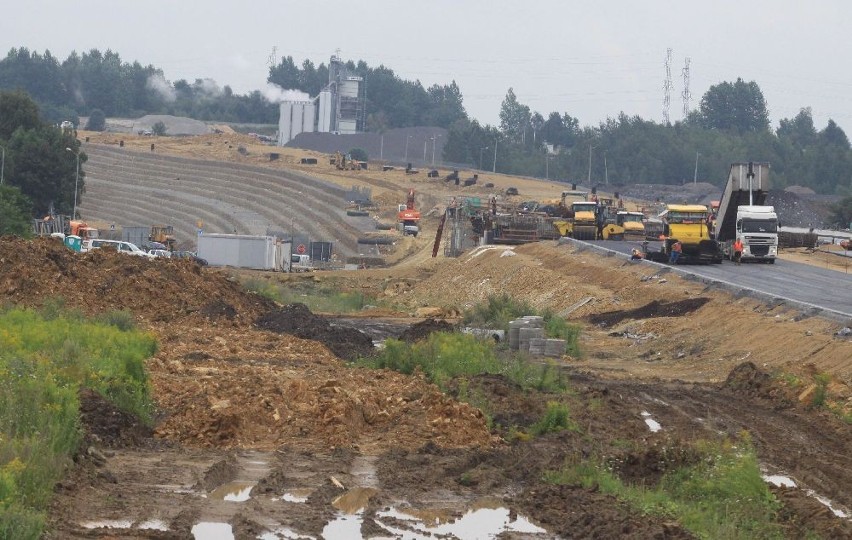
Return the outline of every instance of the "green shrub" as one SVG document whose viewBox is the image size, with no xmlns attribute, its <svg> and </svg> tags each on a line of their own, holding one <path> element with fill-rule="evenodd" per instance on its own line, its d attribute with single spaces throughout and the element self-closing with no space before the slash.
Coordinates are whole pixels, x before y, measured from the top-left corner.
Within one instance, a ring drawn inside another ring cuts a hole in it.
<svg viewBox="0 0 852 540">
<path fill-rule="evenodd" d="M 63 473 L 80 440 L 78 391 L 82 387 L 92 388 L 124 410 L 134 413 L 144 421 L 151 421 L 152 406 L 144 360 L 156 351 L 156 343 L 151 336 L 134 331 L 123 331 L 112 324 L 82 320 L 73 311 L 67 318 L 57 301 L 47 305 L 43 315 L 27 310 L 8 310 L 0 313 L 0 538 L 38 538 L 44 525 L 44 518 L 53 487 Z"/>
<path fill-rule="evenodd" d="M 100 316 L 96 320 L 101 323 L 113 326 L 123 331 L 128 331 L 136 329 L 136 321 L 131 312 L 127 310 L 114 310 Z"/>
<path fill-rule="evenodd" d="M 538 435 L 566 430 L 578 430 L 577 426 L 571 421 L 569 408 L 566 404 L 555 402 L 549 402 L 544 415 L 541 420 L 530 427 L 531 434 Z"/>
<path fill-rule="evenodd" d="M 527 315 L 532 315 L 536 313 L 535 309 L 529 304 L 515 299 L 506 293 L 489 296 L 485 302 L 474 305 L 471 309 L 465 311 L 463 321 L 467 325 L 473 325 L 488 328 L 502 329 L 507 330 L 509 322 L 514 319 Z"/>
</svg>

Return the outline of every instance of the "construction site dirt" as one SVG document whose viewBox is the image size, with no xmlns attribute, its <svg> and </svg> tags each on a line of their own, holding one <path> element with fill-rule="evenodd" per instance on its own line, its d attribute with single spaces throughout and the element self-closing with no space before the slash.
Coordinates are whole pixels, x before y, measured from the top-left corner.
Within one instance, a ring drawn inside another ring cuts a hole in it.
<svg viewBox="0 0 852 540">
<path fill-rule="evenodd" d="M 729 295 L 671 275 L 649 279 L 649 269 L 549 242 L 496 250 L 469 253 L 455 260 L 424 260 L 383 269 L 310 275 L 268 275 L 283 285 L 308 281 L 369 294 L 387 303 L 345 320 L 347 327 L 392 313 L 396 325 L 404 314 L 457 313 L 503 291 L 538 308 L 563 314 L 581 328 L 580 357 L 564 356 L 554 364 L 571 391 L 563 394 L 524 390 L 500 375 L 481 375 L 462 386 L 451 381 L 444 393 L 422 375 L 363 368 L 342 359 L 358 347 L 352 339 L 312 329 L 342 328 L 298 305 L 282 306 L 241 288 L 238 271 L 203 268 L 182 260 L 151 260 L 104 252 L 74 254 L 53 240 L 0 239 L 0 298 L 4 303 L 35 307 L 57 302 L 90 314 L 130 309 L 139 325 L 156 335 L 160 347 L 147 365 L 158 414 L 150 430 L 90 393 L 81 395 L 86 442 L 68 476 L 57 486 L 47 538 L 340 538 L 465 536 L 464 527 L 475 527 L 482 537 L 519 538 L 594 537 L 691 538 L 681 523 L 648 515 L 599 489 L 547 483 L 545 473 L 582 459 L 602 458 L 622 480 L 633 485 L 655 486 L 666 470 L 695 460 L 690 442 L 748 435 L 766 474 L 790 477 L 798 487 L 772 487 L 782 505 L 778 517 L 787 538 L 813 533 L 826 538 L 852 537 L 849 449 L 852 445 L 852 426 L 842 418 L 852 413 L 852 344 L 835 322 L 814 317 L 801 319 L 794 309 Z M 554 399 L 567 404 L 574 429 L 528 438 L 513 435 L 531 429 Z M 816 384 L 825 377 L 828 407 L 814 407 Z M 486 412 L 462 400 L 466 395 L 481 396 Z M 296 336 L 304 320 L 311 331 L 310 340 Z M 606 327 L 591 321 L 605 315 Z M 421 324 L 425 332 L 441 322 Z"/>
</svg>

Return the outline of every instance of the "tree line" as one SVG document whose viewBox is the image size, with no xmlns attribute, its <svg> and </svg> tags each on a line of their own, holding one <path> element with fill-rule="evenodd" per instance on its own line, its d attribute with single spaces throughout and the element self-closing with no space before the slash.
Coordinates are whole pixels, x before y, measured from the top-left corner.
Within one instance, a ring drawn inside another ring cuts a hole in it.
<svg viewBox="0 0 852 540">
<path fill-rule="evenodd" d="M 465 112 L 462 91 L 456 83 L 426 87 L 419 82 L 402 79 L 386 66 L 370 67 L 365 61 L 347 62 L 346 69 L 364 78 L 366 89 L 366 130 L 379 132 L 392 128 L 429 125 L 449 129 L 443 160 L 506 173 L 543 177 L 579 183 L 609 184 L 659 183 L 678 184 L 696 179 L 722 185 L 731 161 L 770 161 L 775 188 L 801 184 L 823 194 L 852 194 L 852 153 L 847 135 L 832 119 L 821 128 L 815 127 L 811 110 L 805 106 L 795 117 L 780 119 L 777 129 L 771 127 L 768 106 L 757 83 L 740 79 L 711 86 L 702 97 L 698 108 L 685 119 L 668 125 L 621 113 L 594 126 L 582 126 L 570 112 L 557 111 L 541 114 L 521 102 L 510 87 L 499 111 L 499 126 L 483 125 Z M 227 122 L 278 124 L 278 107 L 265 99 L 259 90 L 240 96 L 208 79 L 165 81 L 162 70 L 154 66 L 123 62 L 116 52 L 92 50 L 81 54 L 73 53 L 61 62 L 46 51 L 42 54 L 24 48 L 12 49 L 0 63 L 0 89 L 23 89 L 36 101 L 46 122 L 55 123 L 84 114 L 99 120 L 106 116 L 138 117 L 147 114 L 166 114 Z M 329 66 L 305 60 L 298 64 L 290 55 L 269 68 L 268 82 L 315 96 L 328 81 Z"/>
</svg>

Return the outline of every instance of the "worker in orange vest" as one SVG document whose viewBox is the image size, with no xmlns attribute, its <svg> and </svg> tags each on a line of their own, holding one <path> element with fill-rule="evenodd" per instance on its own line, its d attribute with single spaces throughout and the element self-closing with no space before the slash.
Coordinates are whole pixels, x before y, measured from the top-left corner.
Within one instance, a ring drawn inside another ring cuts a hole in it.
<svg viewBox="0 0 852 540">
<path fill-rule="evenodd" d="M 739 236 L 735 241 L 733 245 L 733 251 L 734 259 L 737 265 L 741 265 L 741 260 L 744 247 L 742 242 Z"/>
<path fill-rule="evenodd" d="M 670 255 L 669 264 L 676 264 L 682 252 L 682 244 L 678 239 L 671 247 L 671 251 Z"/>
</svg>

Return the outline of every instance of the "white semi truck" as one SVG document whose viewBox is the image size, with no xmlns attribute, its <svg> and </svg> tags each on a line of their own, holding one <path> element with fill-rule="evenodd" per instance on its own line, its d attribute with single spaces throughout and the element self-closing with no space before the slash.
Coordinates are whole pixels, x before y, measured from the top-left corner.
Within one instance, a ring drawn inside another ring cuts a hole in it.
<svg viewBox="0 0 852 540">
<path fill-rule="evenodd" d="M 727 182 L 720 201 L 719 211 L 715 221 L 715 238 L 724 257 L 733 260 L 733 244 L 738 237 L 743 243 L 742 260 L 750 260 L 774 263 L 778 253 L 778 218 L 773 206 L 764 206 L 769 186 L 769 163 L 732 163 Z"/>
</svg>

